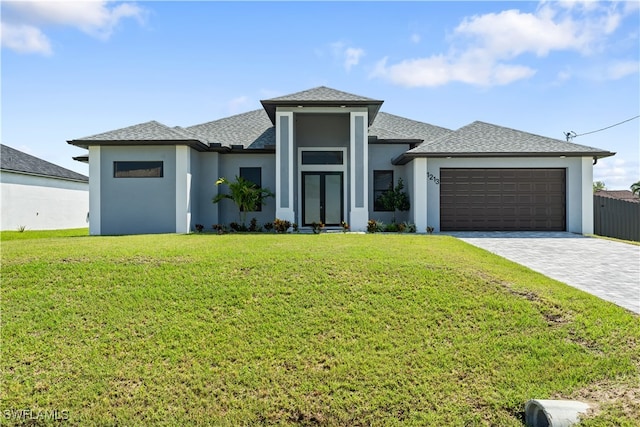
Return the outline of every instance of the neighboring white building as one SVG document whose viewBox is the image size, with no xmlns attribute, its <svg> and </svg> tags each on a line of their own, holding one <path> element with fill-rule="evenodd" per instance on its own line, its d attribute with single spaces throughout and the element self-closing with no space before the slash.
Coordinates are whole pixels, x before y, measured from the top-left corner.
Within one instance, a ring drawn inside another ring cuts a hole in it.
<svg viewBox="0 0 640 427">
<path fill-rule="evenodd" d="M 506 230 L 567 231 L 586 234 L 593 233 L 592 165 L 597 159 L 612 156 L 613 152 L 477 121 L 455 131 L 379 111 L 384 101 L 320 87 L 285 96 L 261 101 L 261 109 L 185 128 L 168 126 L 152 121 L 67 142 L 89 150 L 91 223 L 90 234 L 187 233 L 197 225 L 228 224 L 239 216 L 233 203 L 210 203 L 219 190 L 215 183 L 218 178 L 240 176 L 276 193 L 259 211 L 250 213 L 261 225 L 279 218 L 308 228 L 319 222 L 339 229 L 342 221 L 349 223 L 352 230 L 365 230 L 369 220 L 391 221 L 393 217 L 378 200 L 402 178 L 412 206 L 396 220 L 414 222 L 418 231 Z"/>
<path fill-rule="evenodd" d="M 31 230 L 63 229 L 88 227 L 89 195 L 88 177 L 64 168 L 4 145 L 0 145 L 0 177 L 1 209 L 0 224 L 1 230 L 16 230 L 21 227 Z"/>
</svg>

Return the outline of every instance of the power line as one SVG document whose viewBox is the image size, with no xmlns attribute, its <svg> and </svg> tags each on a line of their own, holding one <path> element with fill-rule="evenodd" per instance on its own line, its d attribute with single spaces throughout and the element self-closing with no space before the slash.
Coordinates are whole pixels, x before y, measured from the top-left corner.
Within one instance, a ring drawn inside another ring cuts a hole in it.
<svg viewBox="0 0 640 427">
<path fill-rule="evenodd" d="M 596 130 L 579 134 L 575 133 L 574 131 L 566 132 L 564 133 L 567 141 L 572 140 L 576 137 L 596 133 L 604 130 L 609 129 L 622 124 L 638 118 L 640 117 L 640 114 L 615 124 Z"/>
</svg>

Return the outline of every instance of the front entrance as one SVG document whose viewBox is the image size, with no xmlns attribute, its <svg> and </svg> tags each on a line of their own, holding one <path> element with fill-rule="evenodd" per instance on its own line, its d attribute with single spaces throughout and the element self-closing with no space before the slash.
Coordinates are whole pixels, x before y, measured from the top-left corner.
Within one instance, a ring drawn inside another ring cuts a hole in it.
<svg viewBox="0 0 640 427">
<path fill-rule="evenodd" d="M 328 226 L 339 226 L 343 220 L 343 202 L 344 198 L 343 179 L 343 172 L 302 172 L 302 210 L 303 226 L 310 226 L 314 223 L 322 223 Z"/>
</svg>

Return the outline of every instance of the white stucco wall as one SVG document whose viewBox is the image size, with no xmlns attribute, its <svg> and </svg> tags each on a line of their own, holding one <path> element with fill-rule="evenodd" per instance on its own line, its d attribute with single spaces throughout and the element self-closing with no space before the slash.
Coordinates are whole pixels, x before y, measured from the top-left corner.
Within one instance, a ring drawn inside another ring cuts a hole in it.
<svg viewBox="0 0 640 427">
<path fill-rule="evenodd" d="M 92 200 L 90 234 L 112 235 L 186 232 L 187 226 L 188 164 L 189 152 L 181 148 L 178 157 L 176 146 L 114 146 L 90 147 L 89 154 L 91 191 L 99 190 L 99 201 Z M 163 176 L 150 178 L 114 178 L 114 165 L 115 161 L 163 161 Z M 176 214 L 179 209 L 181 213 L 180 221 L 181 229 L 176 232 Z M 181 168 L 180 180 L 176 176 L 176 165 Z M 96 217 L 96 211 L 99 217 L 99 223 Z M 179 192 L 176 186 L 180 183 Z"/>
<path fill-rule="evenodd" d="M 81 182 L 2 171 L 0 175 L 1 209 L 1 230 L 15 230 L 24 225 L 29 230 L 42 230 L 76 228 L 88 227 L 87 215 L 89 210 L 89 184 Z"/>
<path fill-rule="evenodd" d="M 440 168 L 566 168 L 566 211 L 567 231 L 582 234 L 593 233 L 592 163 L 592 158 L 559 158 L 428 158 L 425 170 L 415 170 L 420 174 L 415 177 L 417 190 L 421 187 L 418 182 L 427 182 L 427 225 L 435 228 L 436 232 L 440 231 L 440 191 L 435 179 L 440 179 Z M 433 178 L 429 180 L 430 173 Z M 420 233 L 425 231 L 419 229 Z"/>
</svg>

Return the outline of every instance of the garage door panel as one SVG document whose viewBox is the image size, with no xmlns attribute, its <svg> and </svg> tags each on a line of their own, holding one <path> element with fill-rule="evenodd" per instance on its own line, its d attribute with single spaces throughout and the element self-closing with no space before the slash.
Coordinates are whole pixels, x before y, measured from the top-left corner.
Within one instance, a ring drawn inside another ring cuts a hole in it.
<svg viewBox="0 0 640 427">
<path fill-rule="evenodd" d="M 441 169 L 440 199 L 441 203 L 441 227 L 442 231 L 467 230 L 548 230 L 560 231 L 566 229 L 566 186 L 564 169 L 497 169 Z"/>
<path fill-rule="evenodd" d="M 528 195 L 529 194 L 534 190 L 534 186 L 532 183 L 526 182 L 519 182 L 521 183 L 517 183 L 517 190 L 519 194 L 521 194 L 525 191 Z"/>
</svg>

